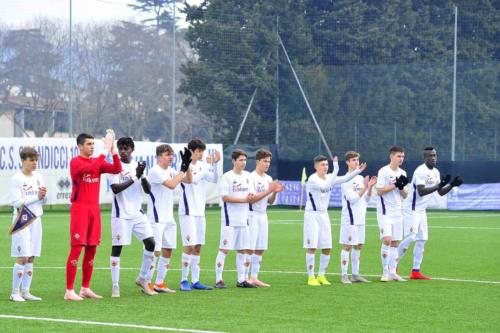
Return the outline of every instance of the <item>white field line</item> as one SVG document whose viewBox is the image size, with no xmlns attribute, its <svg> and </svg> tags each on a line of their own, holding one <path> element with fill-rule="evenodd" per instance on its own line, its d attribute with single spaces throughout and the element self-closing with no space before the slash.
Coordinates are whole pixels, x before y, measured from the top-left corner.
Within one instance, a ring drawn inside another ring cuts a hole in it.
<svg viewBox="0 0 500 333">
<path fill-rule="evenodd" d="M 482 280 L 465 279 L 442 277 L 432 277 L 433 280 L 457 282 L 469 283 L 488 284 L 500 285 L 500 281 Z M 261 273 L 274 274 L 285 274 L 300 275 L 304 275 L 307 273 L 304 271 L 278 271 L 273 270 L 269 271 L 260 271 Z M 57 266 L 49 266 L 45 267 L 36 267 L 36 269 L 59 270 L 65 270 L 67 267 Z M 131 270 L 138 271 L 138 268 L 124 267 L 120 267 L 120 270 Z M 95 270 L 109 270 L 109 267 L 94 267 Z M 380 277 L 380 275 L 374 274 L 363 274 L 364 276 L 375 277 Z M 340 273 L 325 273 L 328 275 L 340 276 Z M 7 267 L 4 266 L 0 268 L 1 269 L 12 269 L 11 265 Z M 236 270 L 231 270 L 227 269 L 226 272 L 236 272 Z M 181 271 L 181 269 L 168 269 L 174 271 Z M 204 270 L 210 270 L 210 268 L 201 268 Z"/>
<path fill-rule="evenodd" d="M 458 229 L 479 230 L 500 230 L 500 227 L 480 227 L 458 226 L 435 226 L 429 225 L 431 226 L 427 226 L 431 229 Z M 297 219 L 295 220 L 269 220 L 271 226 L 272 225 L 302 225 L 303 223 L 303 219 Z M 365 226 L 373 228 L 378 228 L 378 225 L 372 224 L 368 224 Z M 337 224 L 333 223 L 330 225 L 335 226 L 340 226 L 340 224 Z"/>
<path fill-rule="evenodd" d="M 43 321 L 74 324 L 79 324 L 99 326 L 117 327 L 126 328 L 133 328 L 150 330 L 163 331 L 188 332 L 197 333 L 221 333 L 223 332 L 189 329 L 175 328 L 169 327 L 153 326 L 143 325 L 129 324 L 106 322 L 86 321 L 52 318 L 40 317 L 22 316 L 16 315 L 0 314 L 0 318 L 11 319 L 31 320 L 36 321 Z"/>
</svg>

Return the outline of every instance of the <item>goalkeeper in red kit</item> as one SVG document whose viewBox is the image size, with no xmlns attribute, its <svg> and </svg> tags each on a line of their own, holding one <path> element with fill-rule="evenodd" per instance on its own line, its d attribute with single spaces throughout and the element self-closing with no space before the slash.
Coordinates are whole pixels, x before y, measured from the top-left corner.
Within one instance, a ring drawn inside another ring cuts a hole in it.
<svg viewBox="0 0 500 333">
<path fill-rule="evenodd" d="M 122 172 L 121 163 L 114 142 L 114 133 L 111 129 L 107 131 L 104 141 L 104 153 L 95 158 L 91 157 L 94 152 L 94 137 L 85 133 L 78 135 L 77 144 L 80 154 L 72 159 L 70 163 L 70 171 L 73 185 L 71 197 L 70 220 L 70 240 L 71 248 L 66 265 L 66 292 L 63 299 L 73 301 L 80 301 L 86 298 L 103 298 L 96 294 L 90 289 L 90 285 L 96 248 L 100 244 L 101 236 L 101 222 L 99 202 L 99 195 L 101 174 L 106 173 L 116 174 Z M 85 249 L 82 266 L 82 287 L 79 294 L 75 294 L 74 287 L 79 258 L 83 249 Z M 110 152 L 113 157 L 113 164 L 106 162 L 105 157 Z"/>
</svg>

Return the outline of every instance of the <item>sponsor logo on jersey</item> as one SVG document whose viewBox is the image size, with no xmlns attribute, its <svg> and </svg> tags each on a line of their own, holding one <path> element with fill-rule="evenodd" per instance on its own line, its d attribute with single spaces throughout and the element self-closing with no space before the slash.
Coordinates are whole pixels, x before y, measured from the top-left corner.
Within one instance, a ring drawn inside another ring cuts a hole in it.
<svg viewBox="0 0 500 333">
<path fill-rule="evenodd" d="M 96 177 L 92 178 L 92 174 L 83 174 L 82 179 L 83 182 L 88 183 L 98 183 L 99 181 L 99 177 Z"/>
</svg>

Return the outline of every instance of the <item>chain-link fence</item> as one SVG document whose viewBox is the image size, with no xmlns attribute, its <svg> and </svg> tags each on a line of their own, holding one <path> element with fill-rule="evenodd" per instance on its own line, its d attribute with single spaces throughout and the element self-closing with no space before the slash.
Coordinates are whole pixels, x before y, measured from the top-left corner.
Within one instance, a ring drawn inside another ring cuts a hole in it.
<svg viewBox="0 0 500 333">
<path fill-rule="evenodd" d="M 319 153 L 328 153 L 324 141 L 336 155 L 354 149 L 360 151 L 365 159 L 383 160 L 390 145 L 397 144 L 406 148 L 408 159 L 419 160 L 422 148 L 429 145 L 437 147 L 441 160 L 500 160 L 500 100 L 500 7 L 493 1 L 459 1 L 456 6 L 450 2 L 392 1 L 202 1 L 177 4 L 175 37 L 172 28 L 174 14 L 172 1 L 156 1 L 157 7 L 139 7 L 148 1 L 129 1 L 137 6 L 129 20 L 78 23 L 78 11 L 72 11 L 71 37 L 68 21 L 39 17 L 15 26 L 0 23 L 0 66 L 1 136 L 62 136 L 83 131 L 101 132 L 108 127 L 114 127 L 119 135 L 130 135 L 137 139 L 185 142 L 194 136 L 213 142 L 255 145 L 277 144 L 280 160 L 307 160 Z"/>
</svg>

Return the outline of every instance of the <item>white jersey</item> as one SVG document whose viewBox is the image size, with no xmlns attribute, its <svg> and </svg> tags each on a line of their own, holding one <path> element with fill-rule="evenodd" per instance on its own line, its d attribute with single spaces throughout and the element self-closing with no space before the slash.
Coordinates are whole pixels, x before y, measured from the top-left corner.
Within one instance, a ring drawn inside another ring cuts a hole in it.
<svg viewBox="0 0 500 333">
<path fill-rule="evenodd" d="M 432 196 L 432 193 L 424 196 L 420 196 L 416 187 L 423 184 L 425 188 L 436 186 L 440 181 L 440 173 L 437 168 L 429 169 L 424 163 L 418 167 L 414 172 L 412 180 L 410 185 L 408 198 L 405 201 L 405 209 L 418 210 L 418 211 L 423 210 L 427 208 L 428 203 Z"/>
<path fill-rule="evenodd" d="M 142 190 L 141 181 L 139 178 L 130 186 L 124 190 L 116 194 L 113 194 L 112 217 L 115 217 L 125 219 L 134 219 L 141 216 L 143 214 L 142 207 Z M 122 170 L 119 174 L 108 175 L 108 178 L 110 185 L 123 183 L 128 181 L 136 175 L 136 170 L 138 163 L 133 160 L 129 163 L 121 162 Z"/>
<path fill-rule="evenodd" d="M 255 193 L 250 178 L 250 173 L 243 170 L 241 174 L 237 174 L 230 170 L 221 177 L 220 186 L 221 197 L 227 196 L 239 198 L 246 198 L 251 193 Z M 248 226 L 248 221 L 249 207 L 248 203 L 237 203 L 223 202 L 223 205 L 221 209 L 221 222 L 227 226 Z"/>
<path fill-rule="evenodd" d="M 342 197 L 342 201 L 341 224 L 346 225 L 364 225 L 365 223 L 367 204 L 370 197 L 366 191 L 360 198 L 359 194 L 364 188 L 364 179 L 362 176 L 358 175 L 349 181 L 344 183 L 341 185 Z"/>
<path fill-rule="evenodd" d="M 191 164 L 190 166 L 192 174 L 192 184 L 181 183 L 182 195 L 179 201 L 179 215 L 199 216 L 205 216 L 206 194 L 205 182 L 217 183 L 218 177 L 217 169 L 215 164 L 209 165 L 202 161 L 197 161 L 196 164 Z"/>
<path fill-rule="evenodd" d="M 20 171 L 18 171 L 11 179 L 10 197 L 13 208 L 13 215 L 17 216 L 19 207 L 23 204 L 33 212 L 38 217 L 43 216 L 43 209 L 42 205 L 45 201 L 45 197 L 42 201 L 38 197 L 39 187 L 45 187 L 42 175 L 34 170 L 31 176 L 27 176 Z"/>
<path fill-rule="evenodd" d="M 398 216 L 402 214 L 402 197 L 399 190 L 397 189 L 387 192 L 380 196 L 380 199 L 377 205 L 377 212 L 383 215 L 392 215 L 394 214 Z M 377 179 L 376 188 L 382 188 L 389 185 L 394 184 L 396 178 L 402 175 L 406 176 L 406 172 L 403 169 L 399 168 L 395 171 L 390 168 L 390 165 L 386 165 L 379 170 Z"/>
<path fill-rule="evenodd" d="M 176 170 L 169 166 L 168 168 L 164 169 L 158 165 L 156 165 L 150 169 L 148 175 L 148 180 L 151 185 L 151 192 L 148 197 L 147 204 L 147 216 L 149 221 L 153 223 L 170 223 L 175 222 L 173 214 L 173 197 L 174 191 L 162 184 L 167 180 L 172 179 L 179 173 Z"/>
<path fill-rule="evenodd" d="M 358 168 L 352 172 L 348 173 L 343 176 L 337 176 L 339 168 L 338 163 L 334 163 L 334 169 L 333 173 L 327 174 L 325 179 L 320 178 L 317 173 L 312 174 L 308 179 L 306 183 L 306 200 L 307 198 L 305 209 L 307 211 L 317 211 L 326 212 L 329 205 L 331 189 L 335 185 L 346 182 L 350 180 L 361 172 Z"/>
<path fill-rule="evenodd" d="M 269 185 L 273 180 L 269 175 L 265 174 L 261 176 L 254 170 L 250 175 L 250 179 L 256 194 L 259 194 L 265 192 L 269 189 Z M 250 211 L 262 212 L 266 212 L 268 203 L 268 197 L 273 194 L 269 194 L 269 195 L 254 203 L 249 205 Z"/>
</svg>

